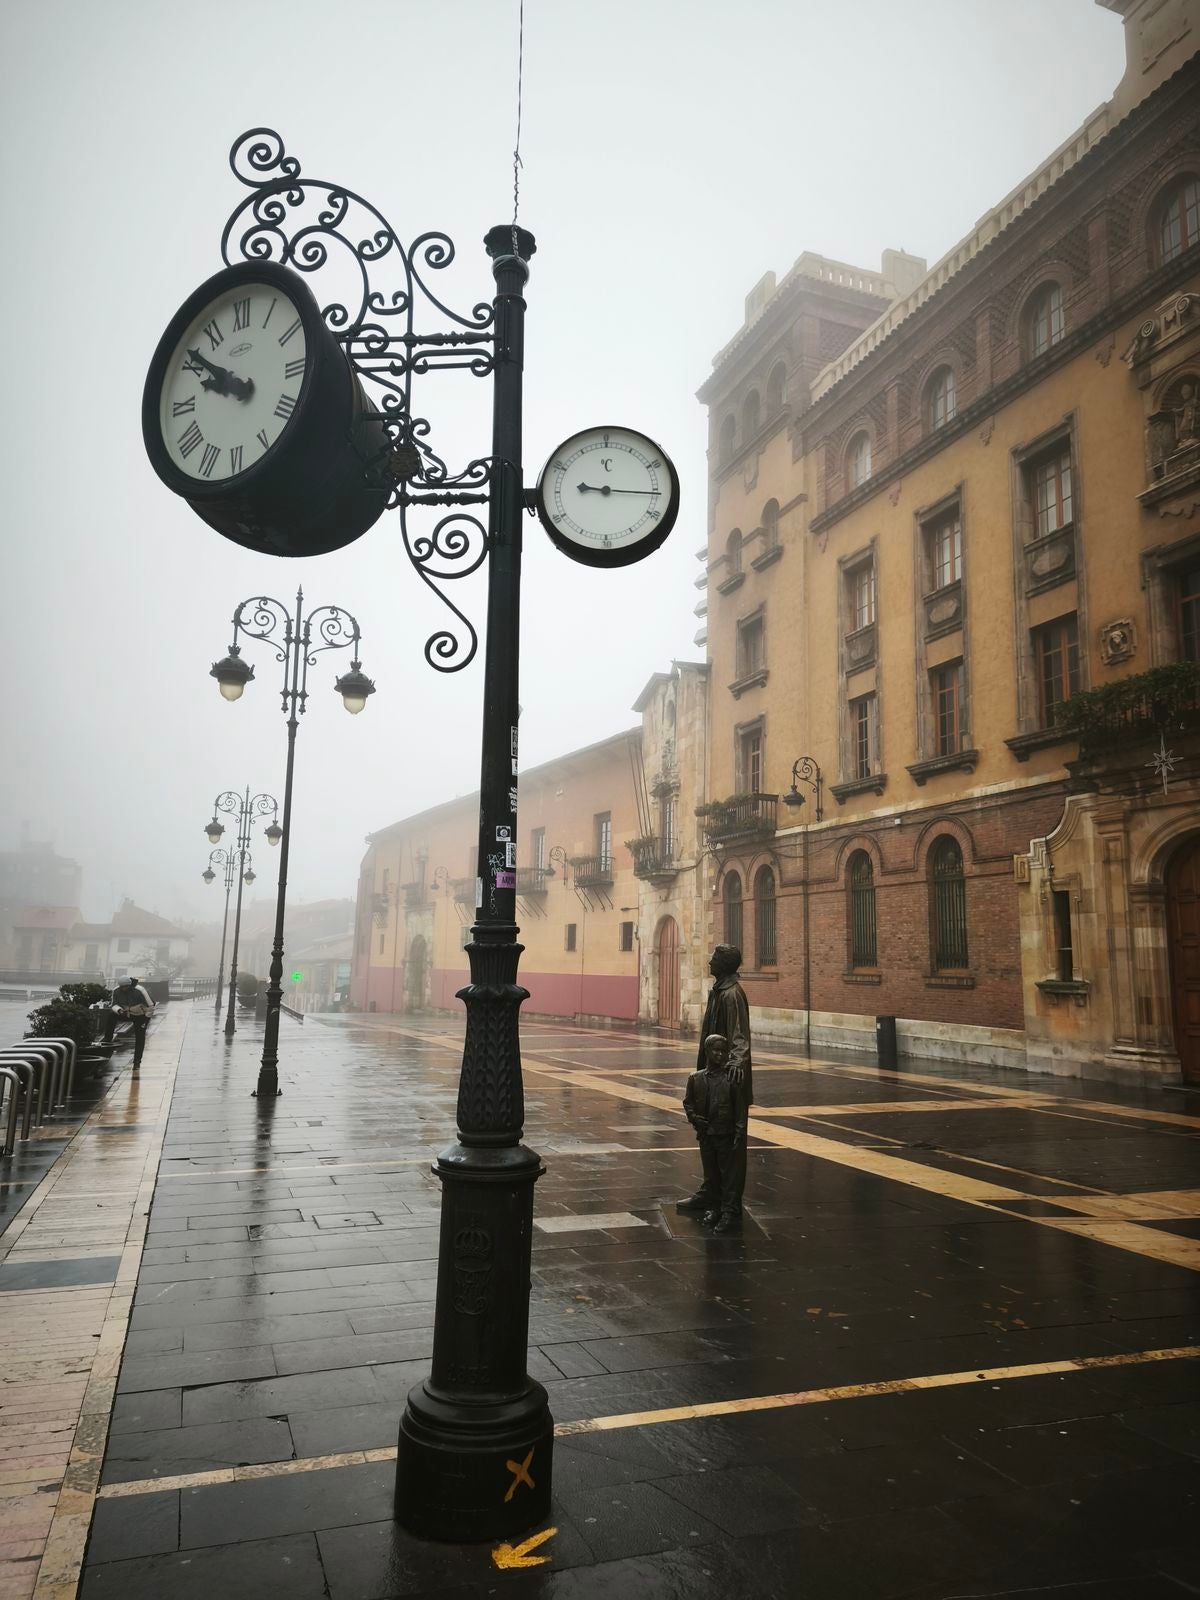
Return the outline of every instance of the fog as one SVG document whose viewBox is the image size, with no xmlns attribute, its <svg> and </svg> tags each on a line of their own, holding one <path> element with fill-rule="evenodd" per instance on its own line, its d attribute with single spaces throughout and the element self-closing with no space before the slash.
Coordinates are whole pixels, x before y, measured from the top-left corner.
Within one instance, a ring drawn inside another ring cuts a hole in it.
<svg viewBox="0 0 1200 1600">
<path fill-rule="evenodd" d="M 365 834 L 477 784 L 481 661 L 452 677 L 428 669 L 422 645 L 446 615 L 409 567 L 392 513 L 345 551 L 297 562 L 259 558 L 219 538 L 159 483 L 144 457 L 139 415 L 146 368 L 163 329 L 187 294 L 219 268 L 223 223 L 246 193 L 226 164 L 233 139 L 258 124 L 276 128 L 307 175 L 346 184 L 375 202 L 405 242 L 432 228 L 450 233 L 460 254 L 438 288 L 462 310 L 493 292 L 481 235 L 511 217 L 518 0 L 235 0 L 185 7 L 144 0 L 8 0 L 0 10 L 0 116 L 3 126 L 5 361 L 2 391 L 5 716 L 0 764 L 0 850 L 14 847 L 21 822 L 84 865 L 84 916 L 106 920 L 122 893 L 171 918 L 214 917 L 220 908 L 201 882 L 213 794 L 247 784 L 282 795 L 285 726 L 267 647 L 246 647 L 258 676 L 237 705 L 225 704 L 207 670 L 226 651 L 235 604 L 259 593 L 347 606 L 363 626 L 363 666 L 379 687 L 362 716 L 347 716 L 331 686 L 347 655 L 319 657 L 298 739 L 290 895 L 298 899 L 353 895 Z M 652 434 L 675 459 L 683 483 L 680 522 L 661 552 L 624 572 L 597 573 L 562 558 L 532 521 L 526 523 L 522 674 L 523 766 L 632 725 L 631 704 L 651 672 L 696 650 L 696 553 L 706 538 L 706 422 L 694 393 L 742 320 L 744 295 L 768 268 L 782 275 L 804 248 L 874 269 L 887 245 L 936 259 L 1112 92 L 1124 66 L 1121 19 L 1087 0 L 856 0 L 606 0 L 527 0 L 520 220 L 538 239 L 527 295 L 525 450 L 527 484 L 558 441 L 586 423 L 621 421 Z M 418 406 L 437 421 L 433 447 L 454 466 L 489 451 L 490 382 L 459 371 L 418 379 Z M 455 597 L 482 624 L 483 590 L 470 580 Z"/>
</svg>

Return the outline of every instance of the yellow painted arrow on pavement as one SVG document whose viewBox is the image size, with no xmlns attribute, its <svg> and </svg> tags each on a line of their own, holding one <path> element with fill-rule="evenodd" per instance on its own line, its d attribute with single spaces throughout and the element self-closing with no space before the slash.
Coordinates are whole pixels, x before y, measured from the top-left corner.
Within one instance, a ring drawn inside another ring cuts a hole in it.
<svg viewBox="0 0 1200 1600">
<path fill-rule="evenodd" d="M 552 1527 L 535 1534 L 516 1546 L 505 1543 L 500 1545 L 492 1551 L 493 1562 L 499 1568 L 526 1568 L 542 1564 L 550 1558 L 545 1555 L 531 1555 L 531 1551 L 556 1534 L 557 1529 Z"/>
</svg>

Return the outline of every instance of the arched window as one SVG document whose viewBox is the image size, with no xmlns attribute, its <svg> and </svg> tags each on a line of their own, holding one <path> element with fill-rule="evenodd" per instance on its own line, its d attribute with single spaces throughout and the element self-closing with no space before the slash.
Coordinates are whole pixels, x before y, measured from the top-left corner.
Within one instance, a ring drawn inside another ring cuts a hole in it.
<svg viewBox="0 0 1200 1600">
<path fill-rule="evenodd" d="M 872 467 L 871 442 L 869 434 L 865 431 L 860 431 L 851 440 L 847 453 L 847 472 L 849 487 L 853 489 L 864 483 L 870 478 Z"/>
<path fill-rule="evenodd" d="M 778 544 L 778 531 L 779 505 L 777 500 L 772 499 L 767 502 L 762 511 L 761 522 L 763 533 L 763 546 L 765 551 L 773 549 Z"/>
<path fill-rule="evenodd" d="M 953 370 L 948 367 L 942 367 L 935 372 L 927 387 L 927 417 L 930 428 L 936 430 L 948 423 L 956 414 L 956 385 Z"/>
<path fill-rule="evenodd" d="M 784 400 L 784 389 L 786 377 L 786 370 L 783 364 L 779 363 L 773 369 L 768 380 L 767 391 L 767 409 L 768 415 L 774 416 L 783 408 Z"/>
<path fill-rule="evenodd" d="M 774 875 L 769 867 L 763 866 L 756 875 L 754 888 L 756 935 L 756 963 L 759 968 L 776 965 L 776 893 Z"/>
<path fill-rule="evenodd" d="M 742 535 L 740 529 L 734 529 L 728 537 L 726 545 L 726 563 L 729 577 L 740 572 L 742 568 Z"/>
<path fill-rule="evenodd" d="M 723 886 L 724 914 L 724 942 L 741 950 L 742 946 L 743 925 L 742 888 L 740 876 L 737 872 L 731 872 L 726 875 Z"/>
<path fill-rule="evenodd" d="M 1180 181 L 1169 191 L 1160 211 L 1159 234 L 1160 255 L 1163 263 L 1169 262 L 1200 241 L 1200 181 L 1194 176 L 1188 176 Z"/>
<path fill-rule="evenodd" d="M 1037 357 L 1061 340 L 1065 330 L 1062 291 L 1058 283 L 1047 283 L 1036 293 L 1030 303 L 1028 311 L 1028 348 L 1031 357 Z"/>
<path fill-rule="evenodd" d="M 732 459 L 734 453 L 736 426 L 736 421 L 734 415 L 728 415 L 722 421 L 719 432 L 718 451 L 718 459 L 721 464 L 726 463 Z"/>
<path fill-rule="evenodd" d="M 760 398 L 757 390 L 751 390 L 744 400 L 742 410 L 742 438 L 744 444 L 757 436 L 761 426 L 761 407 Z"/>
<path fill-rule="evenodd" d="M 876 914 L 873 860 L 865 850 L 858 850 L 851 855 L 847 870 L 850 964 L 852 968 L 875 968 L 877 963 Z"/>
<path fill-rule="evenodd" d="M 934 841 L 928 858 L 931 958 L 933 971 L 962 970 L 968 967 L 968 944 L 964 869 L 961 847 L 953 837 L 945 835 Z"/>
</svg>

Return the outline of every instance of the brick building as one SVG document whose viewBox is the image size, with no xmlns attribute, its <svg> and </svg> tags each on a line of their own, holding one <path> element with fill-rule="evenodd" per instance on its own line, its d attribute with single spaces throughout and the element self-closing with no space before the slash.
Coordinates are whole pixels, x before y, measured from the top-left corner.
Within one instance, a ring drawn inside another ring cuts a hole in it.
<svg viewBox="0 0 1200 1600">
<path fill-rule="evenodd" d="M 1102 0 L 1125 19 L 1128 68 L 1113 98 L 933 267 L 887 252 L 879 274 L 805 254 L 779 285 L 769 274 L 747 297 L 745 325 L 718 355 L 700 394 L 711 419 L 706 631 L 710 668 L 708 927 L 745 948 L 745 984 L 761 1028 L 809 1038 L 814 1045 L 867 1044 L 877 1013 L 899 1016 L 903 1048 L 1055 1070 L 1200 1077 L 1200 786 L 1195 721 L 1200 605 L 1200 4 Z M 1169 729 L 1175 767 L 1165 790 L 1149 765 L 1160 728 Z"/>
</svg>

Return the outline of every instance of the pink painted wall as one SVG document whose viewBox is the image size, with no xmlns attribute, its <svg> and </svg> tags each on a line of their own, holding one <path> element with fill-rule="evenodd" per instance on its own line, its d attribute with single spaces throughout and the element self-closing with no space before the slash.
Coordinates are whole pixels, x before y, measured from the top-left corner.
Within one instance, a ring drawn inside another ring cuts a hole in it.
<svg viewBox="0 0 1200 1600">
<path fill-rule="evenodd" d="M 635 1020 L 638 1013 L 638 982 L 636 977 L 528 972 L 521 970 L 517 978 L 531 993 L 525 1011 L 569 1017 L 581 1014 Z M 403 1010 L 404 990 L 402 971 L 397 970 L 394 986 L 392 969 L 370 969 L 368 984 L 355 994 L 355 1001 L 368 1009 L 372 999 L 378 1012 Z M 469 971 L 434 967 L 431 972 L 431 1003 L 435 1008 L 453 1011 L 461 1007 L 455 993 L 469 982 Z"/>
</svg>

